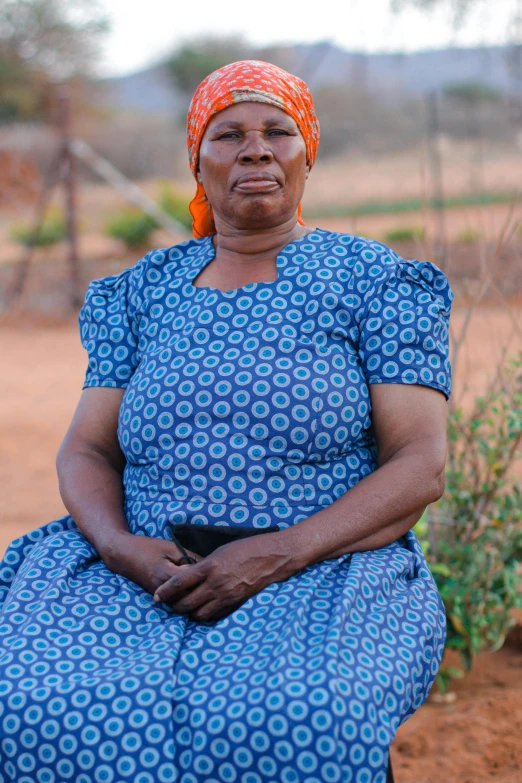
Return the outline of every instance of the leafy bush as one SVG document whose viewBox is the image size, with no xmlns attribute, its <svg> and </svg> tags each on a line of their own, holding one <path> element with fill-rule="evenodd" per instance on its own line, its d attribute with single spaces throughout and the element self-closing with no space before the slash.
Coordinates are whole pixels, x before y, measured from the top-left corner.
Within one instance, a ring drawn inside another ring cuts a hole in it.
<svg viewBox="0 0 522 783">
<path fill-rule="evenodd" d="M 46 247 L 51 246 L 65 239 L 67 235 L 67 228 L 65 219 L 60 212 L 50 213 L 43 223 L 38 236 L 34 242 L 34 226 L 26 224 L 19 224 L 12 227 L 11 234 L 13 240 L 22 245 L 27 246 L 34 245 L 38 247 Z"/>
<path fill-rule="evenodd" d="M 443 94 L 447 97 L 466 105 L 467 107 L 474 106 L 483 103 L 491 102 L 495 103 L 501 101 L 503 96 L 501 92 L 489 86 L 488 84 L 480 82 L 466 82 L 448 83 L 443 90 Z"/>
<path fill-rule="evenodd" d="M 385 235 L 385 241 L 389 242 L 400 241 L 409 241 L 420 240 L 424 238 L 424 228 L 420 227 L 411 227 L 406 226 L 402 227 L 398 227 L 394 229 L 390 229 Z"/>
<path fill-rule="evenodd" d="M 459 234 L 458 239 L 461 242 L 467 244 L 473 244 L 481 240 L 481 235 L 479 231 L 474 228 L 470 227 L 465 229 Z"/>
<path fill-rule="evenodd" d="M 154 219 L 139 210 L 131 209 L 133 210 L 127 210 L 113 217 L 107 226 L 106 232 L 110 236 L 117 239 L 123 240 L 129 249 L 141 248 L 148 244 L 151 232 L 156 228 L 156 223 Z"/>
<path fill-rule="evenodd" d="M 178 191 L 168 180 L 162 180 L 160 191 L 159 204 L 163 211 L 172 217 L 190 231 L 192 228 L 192 217 L 190 213 L 188 205 L 190 200 L 188 196 Z"/>
<path fill-rule="evenodd" d="M 439 687 L 444 690 L 452 678 L 470 670 L 476 655 L 482 651 L 499 649 L 513 624 L 512 609 L 522 607 L 522 484 L 513 474 L 513 467 L 520 454 L 522 443 L 522 358 L 510 361 L 487 394 L 477 400 L 475 410 L 466 417 L 460 408 L 449 414 L 449 456 L 447 468 L 447 488 L 443 497 L 415 527 L 445 604 L 448 621 L 447 647 L 459 652 L 463 668 L 441 669 L 438 680 Z"/>
<path fill-rule="evenodd" d="M 107 226 L 106 233 L 110 236 L 124 241 L 128 248 L 142 248 L 150 243 L 150 235 L 158 226 L 156 219 L 137 209 L 127 209 L 113 217 Z M 167 180 L 161 180 L 158 204 L 164 212 L 172 217 L 189 230 L 192 228 L 192 217 L 188 209 L 189 200 L 188 196 L 180 192 Z"/>
</svg>

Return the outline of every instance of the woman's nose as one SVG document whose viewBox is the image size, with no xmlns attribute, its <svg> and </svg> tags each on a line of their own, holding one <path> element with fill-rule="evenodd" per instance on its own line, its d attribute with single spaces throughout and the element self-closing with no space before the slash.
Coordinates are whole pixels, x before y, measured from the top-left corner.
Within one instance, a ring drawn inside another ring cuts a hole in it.
<svg viewBox="0 0 522 783">
<path fill-rule="evenodd" d="M 244 164 L 269 163 L 273 160 L 273 154 L 269 145 L 260 133 L 246 133 L 243 145 L 239 154 L 239 163 Z"/>
</svg>

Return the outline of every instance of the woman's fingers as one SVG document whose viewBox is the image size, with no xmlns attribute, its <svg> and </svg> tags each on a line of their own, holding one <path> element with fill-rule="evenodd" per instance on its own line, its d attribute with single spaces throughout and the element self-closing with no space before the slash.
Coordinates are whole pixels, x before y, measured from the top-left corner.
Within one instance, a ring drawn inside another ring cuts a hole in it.
<svg viewBox="0 0 522 783">
<path fill-rule="evenodd" d="M 197 562 L 199 562 L 204 559 L 204 557 L 188 549 L 186 549 L 187 554 L 191 557 Z"/>
<path fill-rule="evenodd" d="M 217 599 L 212 599 L 206 603 L 203 603 L 200 607 L 194 610 L 191 614 L 192 618 L 200 622 L 206 622 L 215 621 L 227 616 L 240 606 L 242 602 L 236 602 L 232 605 L 225 605 Z"/>
<path fill-rule="evenodd" d="M 169 579 L 156 589 L 154 596 L 154 601 L 161 601 L 167 603 L 171 603 L 178 598 L 181 598 L 186 592 L 191 590 L 203 581 L 205 577 L 200 568 L 199 564 L 175 566 L 176 571 Z"/>
<path fill-rule="evenodd" d="M 171 607 L 177 612 L 183 614 L 190 614 L 209 601 L 209 592 L 205 582 L 174 602 L 170 602 Z"/>
</svg>

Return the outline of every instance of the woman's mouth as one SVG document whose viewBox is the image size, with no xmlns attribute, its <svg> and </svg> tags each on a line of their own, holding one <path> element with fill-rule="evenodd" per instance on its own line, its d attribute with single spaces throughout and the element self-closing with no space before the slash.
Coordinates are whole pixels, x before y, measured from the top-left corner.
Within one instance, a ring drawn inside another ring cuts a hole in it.
<svg viewBox="0 0 522 783">
<path fill-rule="evenodd" d="M 244 193 L 269 193 L 279 188 L 279 183 L 272 174 L 251 174 L 240 177 L 236 184 L 234 189 Z"/>
</svg>

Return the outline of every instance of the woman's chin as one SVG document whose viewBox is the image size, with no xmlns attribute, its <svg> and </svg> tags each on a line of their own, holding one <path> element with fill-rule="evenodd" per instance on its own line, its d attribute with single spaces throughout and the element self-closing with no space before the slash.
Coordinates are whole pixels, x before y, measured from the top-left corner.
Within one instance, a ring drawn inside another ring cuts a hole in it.
<svg viewBox="0 0 522 783">
<path fill-rule="evenodd" d="M 256 194 L 256 197 L 250 196 L 245 199 L 238 210 L 234 214 L 232 222 L 239 228 L 253 230 L 281 225 L 291 219 L 292 215 L 296 215 L 297 206 L 293 209 L 288 209 L 288 205 L 283 205 L 279 199 L 270 198 L 269 195 Z"/>
</svg>

